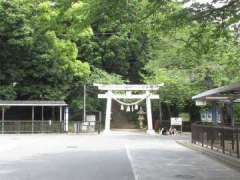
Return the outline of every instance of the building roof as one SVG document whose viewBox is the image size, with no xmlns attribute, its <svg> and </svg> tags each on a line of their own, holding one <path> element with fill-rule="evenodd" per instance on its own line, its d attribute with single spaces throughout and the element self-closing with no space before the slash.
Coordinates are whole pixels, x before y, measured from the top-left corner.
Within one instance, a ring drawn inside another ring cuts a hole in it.
<svg viewBox="0 0 240 180">
<path fill-rule="evenodd" d="M 0 106 L 66 106 L 68 105 L 64 102 L 66 101 L 46 101 L 30 100 L 26 100 L 28 101 L 22 100 L 10 101 L 4 100 L 0 100 Z"/>
<path fill-rule="evenodd" d="M 199 100 L 203 99 L 204 100 L 210 98 L 208 99 L 217 100 L 234 99 L 232 100 L 239 98 L 239 97 L 235 96 L 240 94 L 240 84 L 238 83 L 239 84 L 234 84 L 220 87 L 209 90 L 206 91 L 192 97 L 193 100 Z"/>
</svg>

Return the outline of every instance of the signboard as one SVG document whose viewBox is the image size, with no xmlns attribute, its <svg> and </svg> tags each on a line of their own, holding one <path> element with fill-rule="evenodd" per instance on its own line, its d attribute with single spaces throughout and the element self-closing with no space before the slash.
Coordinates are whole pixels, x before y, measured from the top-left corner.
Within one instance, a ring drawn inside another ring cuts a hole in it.
<svg viewBox="0 0 240 180">
<path fill-rule="evenodd" d="M 207 113 L 207 119 L 206 117 L 207 122 L 212 122 L 213 118 L 212 117 L 212 110 L 208 110 Z"/>
<path fill-rule="evenodd" d="M 198 106 L 206 106 L 207 105 L 206 101 L 201 100 L 197 100 L 195 102 L 197 107 Z"/>
<path fill-rule="evenodd" d="M 171 125 L 177 125 L 182 126 L 182 118 L 178 117 L 174 117 L 172 118 L 171 119 Z"/>
<path fill-rule="evenodd" d="M 96 120 L 96 116 L 94 115 L 87 115 L 86 117 L 86 121 L 89 122 L 95 122 Z"/>
<path fill-rule="evenodd" d="M 212 113 L 212 109 L 207 109 L 209 110 L 202 110 L 201 113 L 201 121 L 204 122 L 209 122 L 209 123 L 213 121 Z"/>
<path fill-rule="evenodd" d="M 220 123 L 221 123 L 221 111 L 218 109 L 216 114 L 217 118 L 217 122 Z"/>
<path fill-rule="evenodd" d="M 201 121 L 203 122 L 207 122 L 207 115 L 206 111 L 201 111 Z"/>
</svg>

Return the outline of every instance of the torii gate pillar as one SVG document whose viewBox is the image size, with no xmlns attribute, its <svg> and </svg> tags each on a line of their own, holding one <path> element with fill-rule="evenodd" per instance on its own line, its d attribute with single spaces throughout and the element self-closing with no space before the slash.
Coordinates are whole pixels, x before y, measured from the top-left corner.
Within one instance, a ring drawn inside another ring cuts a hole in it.
<svg viewBox="0 0 240 180">
<path fill-rule="evenodd" d="M 110 126 L 111 116 L 111 112 L 112 102 L 111 91 L 108 91 L 107 95 L 108 94 L 107 100 L 106 111 L 105 127 L 104 133 L 109 133 L 110 131 Z"/>
<path fill-rule="evenodd" d="M 146 127 L 148 127 L 147 132 L 147 134 L 155 134 L 155 131 L 153 130 L 152 117 L 151 102 L 150 96 L 149 95 L 146 99 L 146 103 L 147 115 L 147 122 L 148 126 Z M 149 91 L 146 92 L 148 96 L 150 93 Z"/>
</svg>

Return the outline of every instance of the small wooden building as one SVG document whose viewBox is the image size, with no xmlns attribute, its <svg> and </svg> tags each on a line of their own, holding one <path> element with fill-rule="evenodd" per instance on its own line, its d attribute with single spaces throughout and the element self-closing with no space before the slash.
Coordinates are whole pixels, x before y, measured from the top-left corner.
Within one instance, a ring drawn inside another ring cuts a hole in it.
<svg viewBox="0 0 240 180">
<path fill-rule="evenodd" d="M 224 86 L 218 88 L 212 89 L 201 93 L 197 95 L 192 97 L 192 99 L 196 101 L 196 105 L 201 106 L 208 106 L 207 110 L 209 115 L 210 117 L 211 115 L 212 122 L 216 124 L 220 124 L 224 125 L 233 126 L 237 123 L 235 118 L 234 117 L 234 106 L 235 104 L 240 102 L 240 84 L 234 84 L 230 85 Z"/>
<path fill-rule="evenodd" d="M 68 132 L 68 105 L 63 101 L 19 101 L 21 100 L 15 101 L 10 101 L 0 100 L 1 115 L 0 128 L 1 133 L 39 133 L 62 132 Z"/>
<path fill-rule="evenodd" d="M 208 117 L 204 118 L 208 120 L 204 122 L 202 117 L 202 122 L 197 122 L 192 124 L 191 128 L 192 132 L 192 143 L 199 144 L 203 147 L 209 148 L 212 150 L 216 150 L 225 154 L 235 157 L 240 158 L 240 130 L 239 117 L 235 115 L 237 114 L 240 109 L 235 107 L 240 101 L 240 84 L 231 84 L 233 85 L 224 86 L 206 91 L 199 94 L 191 98 L 196 101 L 196 105 L 203 106 L 208 113 Z"/>
</svg>

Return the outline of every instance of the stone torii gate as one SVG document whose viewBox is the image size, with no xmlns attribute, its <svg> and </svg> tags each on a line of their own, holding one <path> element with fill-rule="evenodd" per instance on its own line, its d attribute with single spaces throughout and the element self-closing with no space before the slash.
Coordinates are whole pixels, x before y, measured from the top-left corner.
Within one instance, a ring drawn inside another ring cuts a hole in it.
<svg viewBox="0 0 240 180">
<path fill-rule="evenodd" d="M 121 102 L 120 99 L 128 100 L 130 99 L 135 100 L 139 100 L 135 103 L 145 100 L 146 100 L 147 121 L 147 133 L 149 134 L 153 134 L 155 133 L 153 129 L 152 119 L 151 100 L 154 99 L 159 99 L 159 95 L 157 94 L 153 94 L 153 91 L 157 91 L 164 85 L 162 84 L 139 84 L 135 85 L 125 84 L 94 84 L 94 86 L 98 87 L 98 89 L 106 92 L 103 94 L 98 94 L 98 98 L 108 99 L 107 100 L 106 113 L 105 124 L 105 128 L 104 133 L 109 133 L 110 131 L 111 114 L 112 100 L 116 100 L 117 102 Z M 142 93 L 140 94 L 133 94 L 132 91 L 136 92 L 140 92 Z"/>
</svg>

